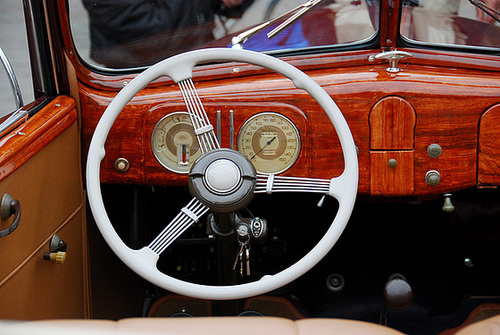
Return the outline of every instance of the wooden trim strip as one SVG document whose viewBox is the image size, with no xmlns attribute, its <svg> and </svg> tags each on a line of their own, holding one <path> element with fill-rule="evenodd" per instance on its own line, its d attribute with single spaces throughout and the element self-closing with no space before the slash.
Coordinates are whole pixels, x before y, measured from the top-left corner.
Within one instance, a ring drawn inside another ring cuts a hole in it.
<svg viewBox="0 0 500 335">
<path fill-rule="evenodd" d="M 74 100 L 68 97 L 61 96 L 56 98 L 26 122 L 4 137 L 0 141 L 0 181 L 4 179 L 27 161 L 76 121 L 77 115 Z"/>
</svg>

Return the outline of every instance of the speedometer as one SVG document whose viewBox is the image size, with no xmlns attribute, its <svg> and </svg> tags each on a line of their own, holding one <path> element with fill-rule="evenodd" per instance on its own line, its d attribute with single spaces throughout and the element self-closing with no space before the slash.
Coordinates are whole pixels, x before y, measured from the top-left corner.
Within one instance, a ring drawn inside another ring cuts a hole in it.
<svg viewBox="0 0 500 335">
<path fill-rule="evenodd" d="M 275 174 L 283 172 L 292 166 L 298 158 L 301 146 L 300 135 L 295 125 L 286 117 L 278 113 L 264 112 L 253 116 L 245 122 L 238 133 L 237 142 L 238 151 L 245 155 L 254 165 L 257 171 L 262 173 Z"/>
</svg>

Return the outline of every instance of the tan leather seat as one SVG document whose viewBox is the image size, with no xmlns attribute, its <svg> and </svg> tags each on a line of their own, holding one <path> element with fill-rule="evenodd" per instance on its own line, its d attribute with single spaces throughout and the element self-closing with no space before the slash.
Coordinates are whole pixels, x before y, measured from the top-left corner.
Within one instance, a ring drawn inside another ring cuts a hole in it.
<svg viewBox="0 0 500 335">
<path fill-rule="evenodd" d="M 380 325 L 357 321 L 334 319 L 305 319 L 294 321 L 288 319 L 272 317 L 199 317 L 197 318 L 135 318 L 116 321 L 98 320 L 52 320 L 23 322 L 7 325 L 0 329 L 1 335 L 41 335 L 66 334 L 79 335 L 88 334 L 93 335 L 130 334 L 153 335 L 157 334 L 168 335 L 193 335 L 197 334 L 210 335 L 236 334 L 241 335 L 327 335 L 401 335 L 402 333 Z"/>
<path fill-rule="evenodd" d="M 456 335 L 500 335 L 500 316 L 496 316 L 485 320 L 472 324 L 456 333 Z"/>
<path fill-rule="evenodd" d="M 0 335 L 52 335 L 56 334 L 87 335 L 109 335 L 113 334 L 120 335 L 154 335 L 158 334 L 167 335 L 223 335 L 227 334 L 250 335 L 376 335 L 401 335 L 402 333 L 387 327 L 365 322 L 349 320 L 333 319 L 304 319 L 293 321 L 288 319 L 272 317 L 199 317 L 195 318 L 133 318 L 116 321 L 102 320 L 53 320 L 18 322 L 0 322 Z M 500 315 L 473 324 L 459 331 L 456 335 L 500 335 Z"/>
</svg>

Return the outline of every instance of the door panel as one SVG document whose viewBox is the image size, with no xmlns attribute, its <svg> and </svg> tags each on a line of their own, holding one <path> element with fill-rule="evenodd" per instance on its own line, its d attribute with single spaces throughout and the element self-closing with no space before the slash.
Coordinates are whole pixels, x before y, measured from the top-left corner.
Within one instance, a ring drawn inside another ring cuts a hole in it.
<svg viewBox="0 0 500 335">
<path fill-rule="evenodd" d="M 496 185 L 500 184 L 500 176 L 498 172 L 500 169 L 500 139 L 498 135 L 500 128 L 500 105 L 497 104 L 486 111 L 481 118 L 480 122 L 479 141 L 478 170 L 479 185 Z"/>
<path fill-rule="evenodd" d="M 30 319 L 68 317 L 82 317 L 86 315 L 86 261 L 84 213 L 81 173 L 79 135 L 75 105 L 73 99 L 66 97 L 57 97 L 24 124 L 0 141 L 0 196 L 7 193 L 21 203 L 21 219 L 18 228 L 9 235 L 0 239 L 0 300 L 13 302 L 8 305 L 4 304 L 0 305 L 0 318 Z M 67 261 L 61 265 L 43 259 L 43 253 L 49 251 L 50 240 L 56 232 L 67 244 Z M 4 229 L 11 223 L 12 218 L 0 222 L 0 229 Z"/>
</svg>

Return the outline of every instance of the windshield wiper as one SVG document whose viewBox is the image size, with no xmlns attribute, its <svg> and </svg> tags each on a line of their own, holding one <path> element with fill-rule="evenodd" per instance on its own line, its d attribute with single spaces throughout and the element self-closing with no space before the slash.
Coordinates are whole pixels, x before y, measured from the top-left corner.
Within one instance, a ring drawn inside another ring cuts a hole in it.
<svg viewBox="0 0 500 335">
<path fill-rule="evenodd" d="M 500 11 L 497 10 L 487 5 L 483 2 L 479 0 L 469 0 L 470 3 L 475 6 L 481 10 L 489 16 L 499 22 L 500 22 Z"/>
<path fill-rule="evenodd" d="M 286 16 L 291 15 L 291 16 L 267 34 L 268 38 L 271 39 L 296 21 L 305 14 L 311 9 L 318 4 L 324 0 L 310 0 L 305 3 L 300 5 L 293 9 L 275 18 L 271 19 L 236 36 L 232 38 L 231 43 L 233 48 L 243 49 L 243 43 L 251 37 L 271 24 L 281 19 Z"/>
</svg>

